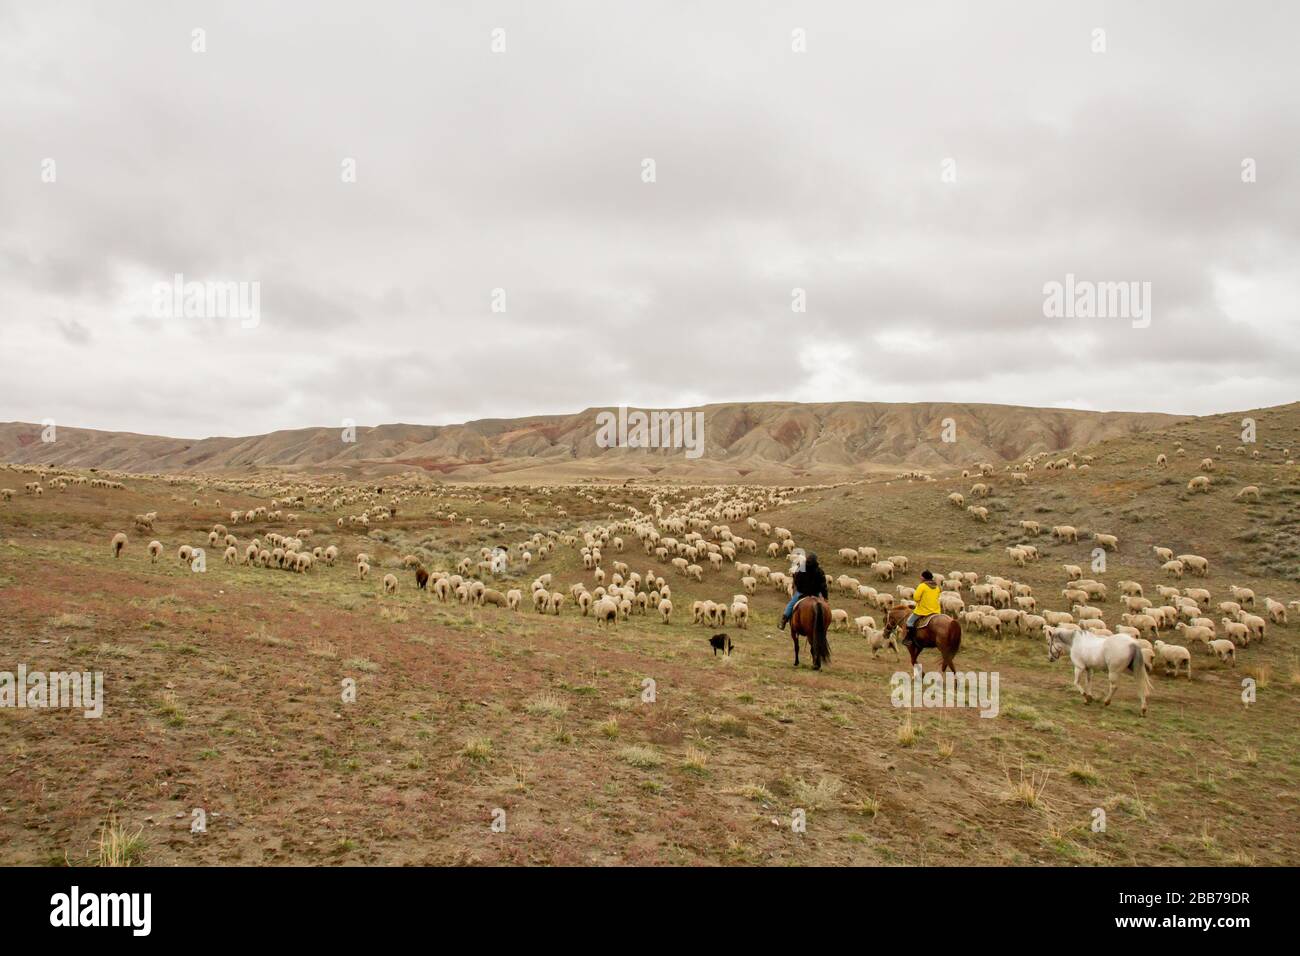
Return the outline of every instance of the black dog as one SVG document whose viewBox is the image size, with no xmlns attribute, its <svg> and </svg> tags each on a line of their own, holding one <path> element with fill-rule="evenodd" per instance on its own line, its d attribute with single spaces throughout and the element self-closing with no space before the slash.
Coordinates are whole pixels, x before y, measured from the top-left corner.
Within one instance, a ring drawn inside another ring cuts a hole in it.
<svg viewBox="0 0 1300 956">
<path fill-rule="evenodd" d="M 728 657 L 734 645 L 728 634 L 723 633 L 712 636 L 709 640 L 715 657 L 720 649 Z"/>
</svg>

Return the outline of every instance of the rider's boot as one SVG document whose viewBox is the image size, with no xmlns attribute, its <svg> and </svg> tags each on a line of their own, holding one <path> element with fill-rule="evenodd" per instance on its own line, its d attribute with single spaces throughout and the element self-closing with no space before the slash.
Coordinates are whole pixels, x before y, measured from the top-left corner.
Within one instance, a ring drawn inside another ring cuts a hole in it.
<svg viewBox="0 0 1300 956">
<path fill-rule="evenodd" d="M 782 614 L 778 626 L 780 630 L 784 630 L 786 628 L 789 618 L 784 614 Z"/>
<path fill-rule="evenodd" d="M 915 625 L 907 627 L 907 633 L 902 643 L 906 646 L 911 647 L 915 645 L 916 631 Z"/>
</svg>

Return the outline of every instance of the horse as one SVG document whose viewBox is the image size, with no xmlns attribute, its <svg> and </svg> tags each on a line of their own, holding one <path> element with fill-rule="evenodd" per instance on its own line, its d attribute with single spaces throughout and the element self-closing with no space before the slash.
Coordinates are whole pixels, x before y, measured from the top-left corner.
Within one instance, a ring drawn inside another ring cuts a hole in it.
<svg viewBox="0 0 1300 956">
<path fill-rule="evenodd" d="M 950 669 L 957 674 L 953 660 L 960 647 L 962 633 L 960 623 L 947 614 L 937 614 L 929 617 L 927 624 L 917 629 L 917 634 L 909 650 L 913 670 L 920 669 L 919 658 L 920 652 L 926 648 L 938 648 L 942 658 L 940 672 Z M 906 619 L 912 612 L 909 607 L 901 606 L 888 610 L 882 637 L 887 640 L 895 629 L 904 628 Z"/>
<path fill-rule="evenodd" d="M 1047 626 L 1045 630 L 1049 662 L 1055 662 L 1067 648 L 1075 670 L 1074 685 L 1083 695 L 1086 704 L 1093 699 L 1090 690 L 1091 670 L 1105 668 L 1108 675 L 1108 690 L 1102 705 L 1109 706 L 1119 674 L 1127 669 L 1133 674 L 1137 682 L 1142 717 L 1147 715 L 1147 697 L 1151 688 L 1150 674 L 1154 666 L 1154 652 L 1137 639 L 1127 634 L 1097 634 L 1065 627 Z M 1080 685 L 1080 677 L 1085 677 L 1084 683 Z"/>
<path fill-rule="evenodd" d="M 794 666 L 799 667 L 799 638 L 804 635 L 808 641 L 810 653 L 813 659 L 813 670 L 820 670 L 823 663 L 829 663 L 831 656 L 829 643 L 826 636 L 831 617 L 830 607 L 826 600 L 817 596 L 803 598 L 795 607 L 789 623 L 790 631 L 794 646 Z"/>
</svg>

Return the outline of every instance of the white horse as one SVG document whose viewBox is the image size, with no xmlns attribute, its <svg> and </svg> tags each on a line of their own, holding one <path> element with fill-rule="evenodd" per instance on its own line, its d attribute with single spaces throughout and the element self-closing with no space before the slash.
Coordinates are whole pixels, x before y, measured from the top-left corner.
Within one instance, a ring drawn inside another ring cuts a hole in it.
<svg viewBox="0 0 1300 956">
<path fill-rule="evenodd" d="M 1154 666 L 1154 652 L 1137 639 L 1127 634 L 1096 634 L 1070 628 L 1045 626 L 1049 662 L 1055 662 L 1061 655 L 1062 651 L 1067 649 L 1075 670 L 1074 684 L 1082 693 L 1086 703 L 1093 699 L 1090 692 L 1092 670 L 1105 668 L 1108 676 L 1108 689 L 1103 704 L 1109 706 L 1119 674 L 1128 669 L 1137 681 L 1142 716 L 1147 714 L 1147 697 L 1151 687 L 1150 674 Z M 1080 677 L 1084 677 L 1084 683 L 1080 684 Z"/>
</svg>

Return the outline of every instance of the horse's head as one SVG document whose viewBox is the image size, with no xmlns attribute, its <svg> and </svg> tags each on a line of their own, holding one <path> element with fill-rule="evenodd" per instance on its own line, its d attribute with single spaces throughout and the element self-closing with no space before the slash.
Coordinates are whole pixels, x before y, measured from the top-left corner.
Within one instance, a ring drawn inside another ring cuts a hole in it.
<svg viewBox="0 0 1300 956">
<path fill-rule="evenodd" d="M 1062 639 L 1061 629 L 1048 626 L 1044 630 L 1046 637 L 1048 659 L 1049 663 L 1053 663 L 1058 660 L 1064 647 L 1069 646 Z"/>
</svg>

